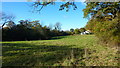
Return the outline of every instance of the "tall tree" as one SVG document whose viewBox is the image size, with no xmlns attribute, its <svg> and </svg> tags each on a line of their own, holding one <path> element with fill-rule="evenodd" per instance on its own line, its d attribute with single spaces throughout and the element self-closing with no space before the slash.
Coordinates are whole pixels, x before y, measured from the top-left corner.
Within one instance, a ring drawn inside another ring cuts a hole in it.
<svg viewBox="0 0 120 68">
<path fill-rule="evenodd" d="M 77 28 L 74 30 L 75 34 L 79 34 L 80 32 L 78 28 Z"/>
<path fill-rule="evenodd" d="M 72 32 L 74 32 L 74 29 L 72 28 L 69 30 Z"/>
</svg>

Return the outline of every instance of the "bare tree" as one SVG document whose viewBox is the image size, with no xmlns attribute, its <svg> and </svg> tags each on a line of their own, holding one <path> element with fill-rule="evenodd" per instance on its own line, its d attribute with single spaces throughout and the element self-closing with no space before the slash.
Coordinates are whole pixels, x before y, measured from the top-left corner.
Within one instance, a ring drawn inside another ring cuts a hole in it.
<svg viewBox="0 0 120 68">
<path fill-rule="evenodd" d="M 6 25 L 7 25 L 7 27 L 11 28 L 16 25 L 15 24 L 13 21 L 12 21 L 8 21 Z"/>
<path fill-rule="evenodd" d="M 57 22 L 54 26 L 56 30 L 61 30 L 61 23 Z"/>
<path fill-rule="evenodd" d="M 3 12 L 4 13 L 0 13 L 0 17 L 1 17 L 0 21 L 2 24 L 1 28 L 2 27 L 3 28 L 5 24 L 9 22 L 9 21 L 13 21 L 15 18 L 15 16 L 11 14 L 7 14 Z"/>
</svg>

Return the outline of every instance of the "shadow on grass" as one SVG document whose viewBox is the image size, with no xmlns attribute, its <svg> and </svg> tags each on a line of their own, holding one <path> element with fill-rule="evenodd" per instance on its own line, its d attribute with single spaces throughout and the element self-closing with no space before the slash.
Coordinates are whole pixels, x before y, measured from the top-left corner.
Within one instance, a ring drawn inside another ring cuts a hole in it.
<svg viewBox="0 0 120 68">
<path fill-rule="evenodd" d="M 81 56 L 82 57 L 84 53 L 84 49 L 76 48 L 72 48 L 72 47 L 70 44 L 69 46 L 67 45 L 62 46 L 50 45 L 37 45 L 33 44 L 19 43 L 3 43 L 3 49 L 2 54 L 3 52 L 3 66 L 52 66 L 56 65 L 59 66 L 63 65 L 63 62 L 67 59 L 70 64 L 73 65 L 77 64 L 77 62 L 71 61 L 70 60 L 74 58 L 77 59 Z"/>
<path fill-rule="evenodd" d="M 56 36 L 58 37 L 52 37 L 50 40 L 62 39 L 67 37 L 65 36 Z"/>
</svg>

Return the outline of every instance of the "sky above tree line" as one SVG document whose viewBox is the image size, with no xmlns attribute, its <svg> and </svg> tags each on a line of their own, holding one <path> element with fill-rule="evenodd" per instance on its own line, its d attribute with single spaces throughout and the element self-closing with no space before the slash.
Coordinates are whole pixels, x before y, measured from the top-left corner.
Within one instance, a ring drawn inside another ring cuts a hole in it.
<svg viewBox="0 0 120 68">
<path fill-rule="evenodd" d="M 12 15 L 16 16 L 15 20 L 14 20 L 16 24 L 17 24 L 19 20 L 29 20 L 33 21 L 36 20 L 40 20 L 40 23 L 43 25 L 52 26 L 56 23 L 59 22 L 63 25 L 61 26 L 62 30 L 69 30 L 71 28 L 81 28 L 85 26 L 88 20 L 84 18 L 83 17 L 83 11 L 81 11 L 85 8 L 85 4 L 82 2 L 76 2 L 76 4 L 78 8 L 75 10 L 73 10 L 72 6 L 68 12 L 64 11 L 66 10 L 59 11 L 59 6 L 64 2 L 56 2 L 56 4 L 54 5 L 49 5 L 43 8 L 40 12 L 41 13 L 33 12 L 31 12 L 35 10 L 31 7 L 31 4 L 34 2 L 2 2 L 2 8 L 0 10 L 2 10 L 2 12 L 4 12 L 8 14 L 12 14 Z"/>
</svg>

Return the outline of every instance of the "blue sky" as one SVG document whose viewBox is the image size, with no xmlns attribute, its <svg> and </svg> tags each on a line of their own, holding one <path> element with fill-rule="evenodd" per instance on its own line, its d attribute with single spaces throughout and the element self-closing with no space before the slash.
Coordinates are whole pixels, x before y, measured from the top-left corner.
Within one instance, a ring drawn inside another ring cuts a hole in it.
<svg viewBox="0 0 120 68">
<path fill-rule="evenodd" d="M 56 2 L 56 5 L 50 5 L 43 8 L 40 13 L 36 13 L 34 11 L 34 13 L 32 12 L 33 8 L 29 6 L 33 3 L 31 2 L 3 2 L 2 5 L 2 11 L 8 14 L 12 14 L 16 16 L 15 20 L 16 22 L 20 20 L 27 20 L 25 19 L 34 20 L 40 20 L 40 23 L 43 25 L 53 25 L 57 22 L 59 22 L 63 25 L 61 26 L 62 30 L 69 30 L 71 28 L 80 28 L 85 26 L 88 20 L 84 18 L 83 19 L 83 14 L 82 10 L 85 8 L 85 4 L 84 4 L 81 2 L 76 2 L 76 4 L 78 8 L 79 9 L 74 10 L 73 11 L 71 6 L 71 10 L 70 8 L 69 12 L 64 11 L 66 10 L 60 11 L 59 10 L 59 5 L 63 3 L 64 2 Z"/>
</svg>

